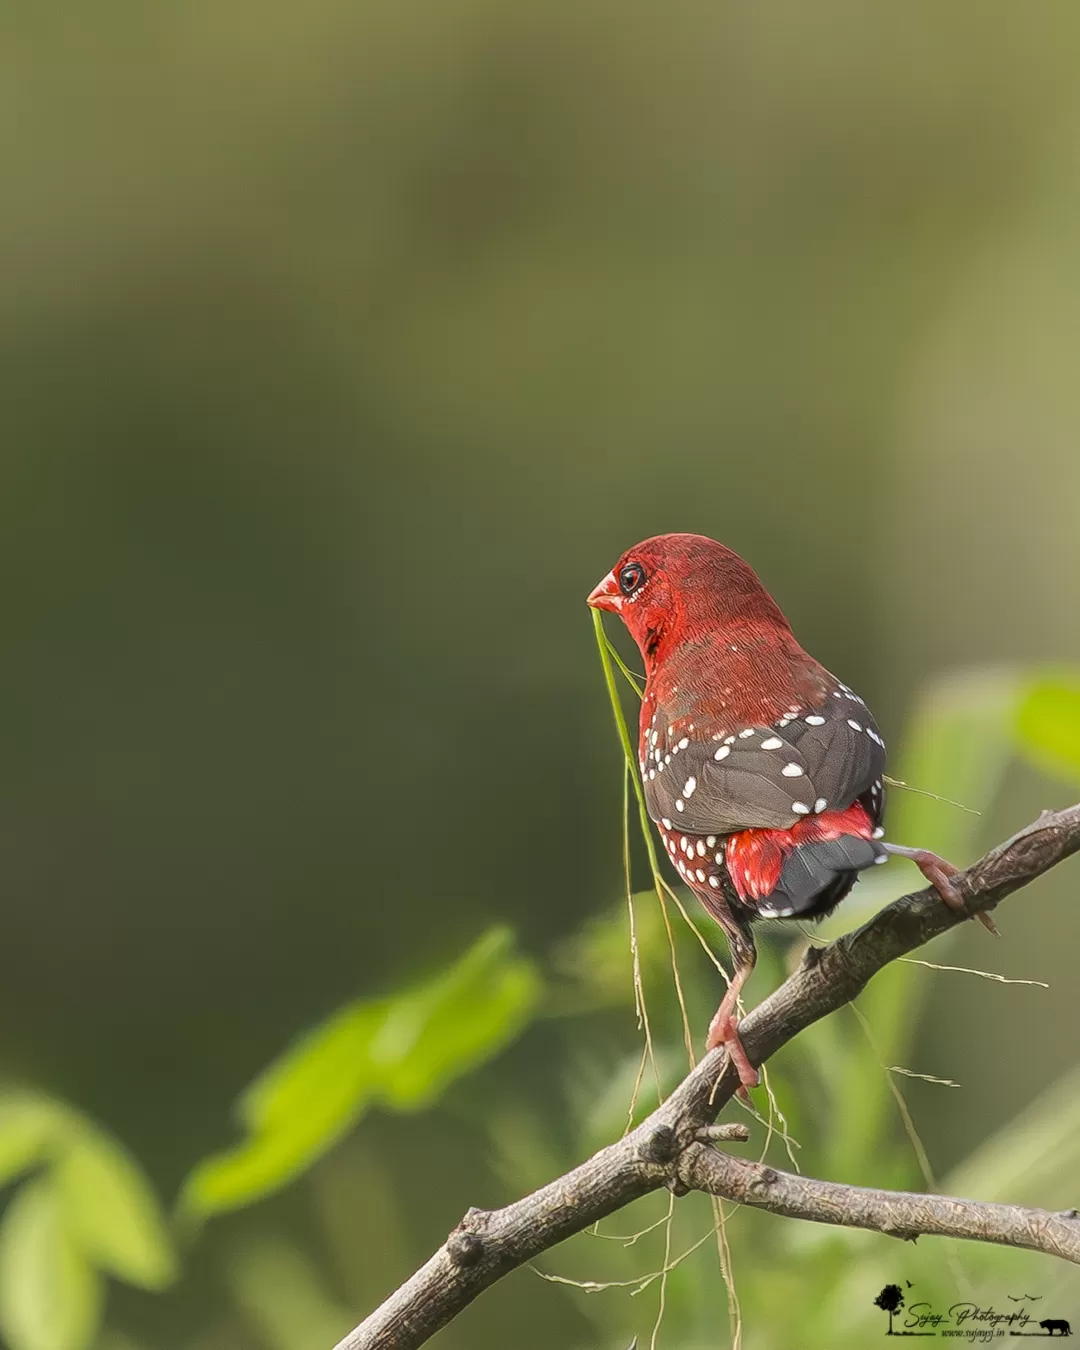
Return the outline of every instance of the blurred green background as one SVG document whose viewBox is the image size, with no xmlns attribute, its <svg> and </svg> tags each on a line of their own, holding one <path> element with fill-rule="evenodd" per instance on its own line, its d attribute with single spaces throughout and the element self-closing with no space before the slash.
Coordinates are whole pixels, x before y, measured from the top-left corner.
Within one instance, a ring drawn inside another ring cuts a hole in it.
<svg viewBox="0 0 1080 1350">
<path fill-rule="evenodd" d="M 753 561 L 807 646 L 873 706 L 917 785 L 985 809 L 980 819 L 907 796 L 894 817 L 905 841 L 973 854 L 1077 790 L 1079 757 L 1070 662 L 1080 661 L 1080 12 L 1068 4 L 163 3 L 13 6 L 1 18 L 0 350 L 6 444 L 0 485 L 0 769 L 5 978 L 0 983 L 0 1175 L 12 1184 L 0 1229 L 0 1326 L 11 1350 L 328 1350 L 333 1340 L 417 1266 L 470 1205 L 495 1206 L 557 1173 L 623 1128 L 642 1039 L 635 1025 L 624 907 L 619 756 L 583 596 L 640 537 L 668 529 L 721 537 Z M 837 1179 L 921 1184 L 880 1061 L 959 1082 L 902 1084 L 934 1171 L 974 1192 L 1062 1207 L 1080 1200 L 1075 1036 L 1076 869 L 1062 870 L 1009 902 L 996 944 L 968 930 L 928 958 L 1048 983 L 1004 988 L 966 975 L 907 970 L 853 1017 L 791 1049 L 775 1070 L 804 1164 Z M 1043 1315 L 1080 1317 L 1080 1282 L 1048 1306 L 1063 1271 L 1016 1254 L 846 1237 L 741 1214 L 729 1229 L 747 1347 L 862 1346 L 885 1318 L 869 1304 L 882 1283 L 903 1277 L 1001 1300 L 1013 1280 L 1038 1284 Z M 622 1350 L 652 1336 L 659 1285 L 588 1295 L 522 1271 L 489 1294 L 440 1338 L 444 1346 Z M 658 1346 L 728 1344 L 726 1302 L 714 1247 L 671 1278 Z M 584 1237 L 542 1267 L 577 1280 L 635 1280 L 663 1263 L 663 1229 L 629 1249 Z M 678 1074 L 682 1052 L 666 943 L 653 903 L 639 903 L 648 991 L 663 1072 Z M 244 1133 L 229 1119 L 237 1094 L 308 1028 L 313 1059 L 283 1062 L 244 1102 L 256 1155 L 194 1168 Z M 699 1043 L 719 981 L 692 942 L 680 952 Z M 709 1230 L 709 1206 L 683 1201 L 673 1254 Z M 607 1226 L 628 1233 L 664 1214 L 661 1200 Z M 783 938 L 753 989 L 780 979 Z M 913 881 L 904 864 L 879 879 L 896 893 Z M 1053 1082 L 1033 1120 L 1010 1125 Z M 635 889 L 650 883 L 635 844 Z"/>
</svg>

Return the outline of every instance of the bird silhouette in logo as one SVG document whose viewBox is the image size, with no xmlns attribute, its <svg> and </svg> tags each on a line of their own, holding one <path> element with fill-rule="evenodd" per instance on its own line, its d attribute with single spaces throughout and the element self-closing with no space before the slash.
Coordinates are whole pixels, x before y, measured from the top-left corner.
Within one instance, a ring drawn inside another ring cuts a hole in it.
<svg viewBox="0 0 1080 1350">
<path fill-rule="evenodd" d="M 1029 1295 L 1017 1296 L 1013 1296 L 1009 1295 L 1008 1298 L 1012 1301 L 1016 1302 L 1035 1301 L 1039 1301 L 1042 1296 L 1033 1296 Z"/>
</svg>

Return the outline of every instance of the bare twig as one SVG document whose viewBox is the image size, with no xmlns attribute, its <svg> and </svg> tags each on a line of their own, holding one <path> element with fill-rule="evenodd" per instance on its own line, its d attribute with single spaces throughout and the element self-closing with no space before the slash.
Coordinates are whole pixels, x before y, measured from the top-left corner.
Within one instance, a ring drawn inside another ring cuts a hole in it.
<svg viewBox="0 0 1080 1350">
<path fill-rule="evenodd" d="M 1074 1209 L 1057 1213 L 1002 1204 L 984 1203 L 949 1197 L 863 1188 L 812 1179 L 718 1152 L 701 1142 L 683 1151 L 678 1161 L 678 1176 L 685 1186 L 788 1217 L 869 1230 L 910 1241 L 922 1235 L 948 1236 L 1030 1249 L 1057 1256 L 1080 1264 L 1080 1219 Z"/>
<path fill-rule="evenodd" d="M 651 1191 L 664 1187 L 680 1195 L 693 1188 L 790 1216 L 862 1228 L 908 1238 L 935 1233 L 1028 1248 L 1080 1263 L 1080 1221 L 1069 1212 L 1061 1214 L 931 1196 L 869 1190 L 799 1177 L 717 1152 L 703 1141 L 712 1137 L 709 1128 L 738 1086 L 738 1077 L 722 1048 L 709 1053 L 656 1111 L 634 1130 L 569 1173 L 519 1201 L 497 1211 L 470 1210 L 431 1259 L 334 1349 L 339 1350 L 410 1350 L 420 1346 L 496 1280 L 560 1242 Z M 878 970 L 964 921 L 931 888 L 897 899 L 859 929 L 821 948 L 809 948 L 800 969 L 741 1022 L 740 1035 L 752 1063 L 760 1065 L 802 1030 L 855 998 Z M 1079 804 L 1058 813 L 1046 813 L 956 878 L 971 915 L 990 911 L 1009 895 L 1080 849 Z"/>
</svg>

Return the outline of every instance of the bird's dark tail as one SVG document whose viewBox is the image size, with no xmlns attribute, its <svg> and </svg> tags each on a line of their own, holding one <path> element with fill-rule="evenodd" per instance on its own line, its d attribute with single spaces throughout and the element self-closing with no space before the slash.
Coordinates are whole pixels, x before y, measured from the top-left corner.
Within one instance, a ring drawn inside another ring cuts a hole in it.
<svg viewBox="0 0 1080 1350">
<path fill-rule="evenodd" d="M 788 853 L 783 862 L 778 883 L 770 894 L 758 901 L 755 907 L 761 917 L 810 917 L 822 915 L 835 907 L 851 888 L 858 872 L 880 861 L 885 861 L 888 855 L 879 843 L 853 835 L 843 835 L 836 839 L 802 844 Z"/>
</svg>

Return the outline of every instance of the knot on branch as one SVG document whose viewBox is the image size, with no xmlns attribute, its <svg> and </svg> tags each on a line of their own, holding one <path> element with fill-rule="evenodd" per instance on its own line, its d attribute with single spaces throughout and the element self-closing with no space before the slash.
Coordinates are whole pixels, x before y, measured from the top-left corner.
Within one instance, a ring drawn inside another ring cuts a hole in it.
<svg viewBox="0 0 1080 1350">
<path fill-rule="evenodd" d="M 669 1124 L 659 1124 L 643 1140 L 639 1152 L 643 1160 L 655 1163 L 666 1163 L 673 1159 L 677 1150 L 677 1138 L 674 1130 Z"/>
<path fill-rule="evenodd" d="M 808 971 L 817 966 L 821 959 L 822 953 L 825 947 L 812 941 L 805 950 L 802 956 L 800 967 L 803 971 Z"/>
<path fill-rule="evenodd" d="M 459 1228 L 454 1230 L 447 1239 L 446 1247 L 451 1260 L 455 1265 L 465 1268 L 474 1266 L 482 1259 L 484 1252 L 484 1241 L 476 1234 Z"/>
<path fill-rule="evenodd" d="M 778 1173 L 770 1167 L 761 1167 L 757 1170 L 757 1174 L 751 1183 L 754 1189 L 762 1191 L 767 1190 L 776 1184 L 779 1179 Z"/>
</svg>

